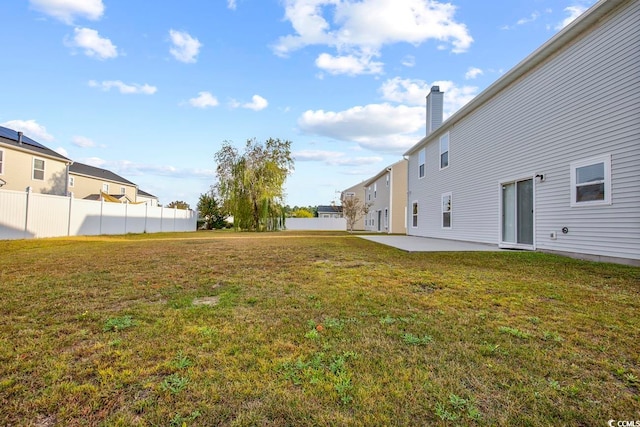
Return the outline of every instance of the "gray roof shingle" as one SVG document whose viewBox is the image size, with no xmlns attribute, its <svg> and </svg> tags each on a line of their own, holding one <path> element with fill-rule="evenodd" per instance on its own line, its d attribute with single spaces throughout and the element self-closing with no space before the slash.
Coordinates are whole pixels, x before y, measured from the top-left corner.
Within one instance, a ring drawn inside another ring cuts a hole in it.
<svg viewBox="0 0 640 427">
<path fill-rule="evenodd" d="M 69 168 L 70 173 L 74 173 L 79 175 L 83 175 L 99 179 L 104 180 L 121 183 L 129 185 L 136 186 L 134 183 L 108 170 L 80 163 L 74 162 Z"/>
<path fill-rule="evenodd" d="M 56 158 L 62 161 L 69 163 L 72 161 L 64 156 L 48 148 L 25 135 L 22 136 L 22 142 L 20 145 L 18 132 L 12 129 L 0 126 L 0 142 L 12 146 L 28 150 L 41 155 L 44 156 Z"/>
</svg>

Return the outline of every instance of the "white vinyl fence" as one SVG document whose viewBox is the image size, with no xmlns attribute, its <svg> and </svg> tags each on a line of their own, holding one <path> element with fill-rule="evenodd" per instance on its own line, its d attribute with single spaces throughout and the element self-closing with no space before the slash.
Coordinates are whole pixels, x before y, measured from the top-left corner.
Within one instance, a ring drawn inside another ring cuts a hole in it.
<svg viewBox="0 0 640 427">
<path fill-rule="evenodd" d="M 145 204 L 124 204 L 78 199 L 71 197 L 47 195 L 29 191 L 23 192 L 0 190 L 0 239 L 16 239 L 88 235 L 196 231 L 197 214 L 190 210 L 186 210 L 149 206 Z"/>
<path fill-rule="evenodd" d="M 285 222 L 285 228 L 288 230 L 298 230 L 296 231 L 307 230 L 332 231 L 346 231 L 346 218 L 287 218 Z"/>
</svg>

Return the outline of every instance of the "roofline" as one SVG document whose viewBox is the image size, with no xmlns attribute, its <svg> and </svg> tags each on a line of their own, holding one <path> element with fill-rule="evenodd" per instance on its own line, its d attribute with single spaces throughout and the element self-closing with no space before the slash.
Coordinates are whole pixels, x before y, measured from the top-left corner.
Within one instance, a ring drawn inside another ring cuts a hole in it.
<svg viewBox="0 0 640 427">
<path fill-rule="evenodd" d="M 119 181 L 93 175 L 91 175 L 80 173 L 73 171 L 69 171 L 69 174 L 72 175 L 85 177 L 97 180 L 104 181 L 126 185 L 132 186 L 136 188 L 137 190 L 138 186 L 138 185 L 129 181 L 125 182 L 126 181 Z"/>
<path fill-rule="evenodd" d="M 0 145 L 25 153 L 42 157 L 46 157 L 46 158 L 59 161 L 68 165 L 70 165 L 74 162 L 72 160 L 52 150 L 50 150 L 57 154 L 55 156 L 50 154 L 44 153 L 18 145 L 10 144 L 2 141 L 2 138 L 0 138 Z"/>
<path fill-rule="evenodd" d="M 631 0 L 600 0 L 575 20 L 530 54 L 492 84 L 443 122 L 441 126 L 430 134 L 426 136 L 404 153 L 404 157 L 417 151 L 425 143 L 433 139 L 444 130 L 458 122 L 530 71 L 567 45 L 570 41 L 576 38 L 587 30 L 593 24 L 616 8 Z"/>
<path fill-rule="evenodd" d="M 386 167 L 377 174 L 371 178 L 365 181 L 363 181 L 363 186 L 366 187 L 377 180 L 394 167 L 402 162 L 408 161 L 404 158 Z"/>
</svg>

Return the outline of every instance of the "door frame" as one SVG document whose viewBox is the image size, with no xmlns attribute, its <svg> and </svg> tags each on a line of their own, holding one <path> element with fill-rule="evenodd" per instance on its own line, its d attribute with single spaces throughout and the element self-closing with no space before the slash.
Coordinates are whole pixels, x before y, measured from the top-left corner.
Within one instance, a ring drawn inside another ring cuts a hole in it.
<svg viewBox="0 0 640 427">
<path fill-rule="evenodd" d="M 512 249 L 536 250 L 536 185 L 537 181 L 534 174 L 530 174 L 508 179 L 503 179 L 499 180 L 498 185 L 498 236 L 497 240 L 499 248 Z M 503 200 L 502 185 L 514 183 L 527 180 L 532 180 L 532 204 L 533 208 L 532 219 L 533 224 L 532 225 L 532 244 L 525 244 L 510 242 L 505 242 L 502 240 L 503 218 Z"/>
</svg>

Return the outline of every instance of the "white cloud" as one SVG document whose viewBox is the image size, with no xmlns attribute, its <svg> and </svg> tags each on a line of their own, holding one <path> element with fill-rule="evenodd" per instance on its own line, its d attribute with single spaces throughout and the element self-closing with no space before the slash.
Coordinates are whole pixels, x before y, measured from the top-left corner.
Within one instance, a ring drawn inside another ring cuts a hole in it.
<svg viewBox="0 0 640 427">
<path fill-rule="evenodd" d="M 465 24 L 457 22 L 454 18 L 456 7 L 448 3 L 441 3 L 435 0 L 285 0 L 285 17 L 292 25 L 295 34 L 280 37 L 273 48 L 276 55 L 285 56 L 296 50 L 312 45 L 323 45 L 335 48 L 338 55 L 323 58 L 359 58 L 359 63 L 368 64 L 371 58 L 379 56 L 383 46 L 398 43 L 407 43 L 418 45 L 431 39 L 450 47 L 452 51 L 457 53 L 466 51 L 473 41 Z M 358 68 L 342 66 L 348 75 Z M 361 72 L 371 72 L 370 67 L 362 67 Z M 331 67 L 337 73 L 341 67 Z M 382 64 L 377 62 L 376 67 L 381 68 Z"/>
<path fill-rule="evenodd" d="M 229 9 L 234 10 L 235 10 L 237 6 L 236 1 L 237 0 L 227 0 L 227 5 Z"/>
<path fill-rule="evenodd" d="M 201 108 L 214 107 L 219 105 L 217 98 L 213 96 L 210 92 L 204 91 L 198 93 L 198 97 L 192 98 L 188 101 L 190 105 L 197 108 Z"/>
<path fill-rule="evenodd" d="M 24 135 L 38 142 L 44 141 L 49 143 L 55 139 L 52 135 L 48 133 L 45 127 L 39 124 L 33 119 L 30 120 L 12 120 L 5 122 L 0 125 L 14 130 L 23 132 Z"/>
<path fill-rule="evenodd" d="M 237 101 L 232 99 L 229 103 L 230 108 L 238 108 L 240 107 L 253 110 L 258 111 L 265 109 L 268 105 L 268 101 L 264 98 L 257 94 L 252 96 L 252 102 L 242 103 Z"/>
<path fill-rule="evenodd" d="M 415 57 L 411 55 L 408 55 L 403 58 L 402 62 L 401 62 L 403 66 L 408 67 L 410 68 L 415 66 Z"/>
<path fill-rule="evenodd" d="M 516 23 L 516 25 L 523 25 L 532 22 L 536 21 L 540 16 L 540 14 L 538 11 L 534 11 L 529 17 L 519 19 Z"/>
<path fill-rule="evenodd" d="M 118 56 L 117 47 L 107 38 L 101 37 L 96 30 L 85 28 L 74 28 L 74 35 L 72 40 L 65 40 L 66 44 L 71 47 L 76 47 L 84 50 L 84 54 L 101 60 L 115 58 Z"/>
<path fill-rule="evenodd" d="M 582 5 L 574 5 L 565 8 L 564 10 L 568 15 L 563 21 L 556 26 L 556 29 L 559 30 L 570 24 L 572 22 L 583 13 L 587 10 L 587 7 Z"/>
<path fill-rule="evenodd" d="M 484 72 L 480 68 L 474 67 L 470 67 L 466 73 L 465 74 L 465 79 L 469 80 L 470 79 L 474 79 L 483 74 Z"/>
<path fill-rule="evenodd" d="M 201 47 L 203 46 L 198 39 L 193 37 L 186 32 L 178 31 L 171 29 L 169 32 L 173 46 L 170 48 L 170 52 L 176 60 L 186 63 L 195 63 Z"/>
<path fill-rule="evenodd" d="M 33 9 L 53 17 L 67 24 L 72 24 L 76 17 L 83 17 L 92 20 L 96 20 L 100 19 L 104 12 L 104 6 L 101 0 L 30 0 L 30 4 Z"/>
<path fill-rule="evenodd" d="M 345 153 L 332 151 L 314 150 L 301 150 L 293 153 L 293 156 L 296 161 L 306 162 L 322 162 L 330 166 L 346 166 L 350 167 L 357 166 L 366 166 L 379 163 L 383 160 L 383 157 L 378 156 L 360 157 L 347 157 Z"/>
<path fill-rule="evenodd" d="M 167 177 L 172 177 L 182 179 L 186 176 L 191 177 L 203 177 L 210 178 L 216 175 L 214 169 L 186 168 L 180 168 L 170 165 L 163 165 L 139 163 L 127 160 L 106 160 L 96 157 L 81 159 L 81 162 L 97 167 L 107 169 L 125 177 L 148 175 Z"/>
<path fill-rule="evenodd" d="M 68 153 L 66 149 L 62 147 L 57 147 L 54 151 L 63 156 L 68 158 L 69 157 Z"/>
<path fill-rule="evenodd" d="M 142 85 L 134 83 L 132 84 L 126 84 L 119 80 L 111 81 L 107 81 L 97 82 L 92 80 L 87 83 L 91 87 L 101 88 L 104 91 L 108 91 L 113 88 L 118 89 L 120 93 L 125 94 L 140 94 L 151 95 L 157 92 L 157 87 L 146 84 Z"/>
<path fill-rule="evenodd" d="M 333 56 L 327 53 L 321 53 L 315 61 L 317 67 L 333 75 L 344 74 L 350 75 L 371 74 L 381 74 L 383 71 L 383 63 L 379 62 L 373 62 L 371 57 L 369 57 L 362 55 L 356 56 L 352 55 L 340 56 Z"/>
<path fill-rule="evenodd" d="M 420 106 L 424 106 L 426 102 L 426 95 L 429 93 L 431 86 L 440 86 L 440 91 L 444 92 L 443 106 L 444 112 L 444 120 L 450 116 L 476 96 L 478 92 L 478 88 L 474 86 L 464 86 L 460 87 L 451 81 L 436 81 L 430 84 L 424 81 L 415 79 L 403 79 L 396 77 L 383 83 L 380 89 L 385 100 L 412 105 Z"/>
<path fill-rule="evenodd" d="M 377 151 L 399 153 L 413 145 L 416 141 L 416 132 L 424 126 L 424 107 L 393 106 L 385 103 L 354 107 L 344 111 L 336 112 L 320 110 L 304 112 L 298 120 L 299 128 L 305 133 L 324 136 L 344 141 L 350 141 L 358 143 L 361 147 Z"/>
<path fill-rule="evenodd" d="M 83 148 L 91 148 L 96 147 L 96 143 L 92 140 L 86 137 L 80 136 L 74 136 L 71 141 L 73 145 Z"/>
</svg>

